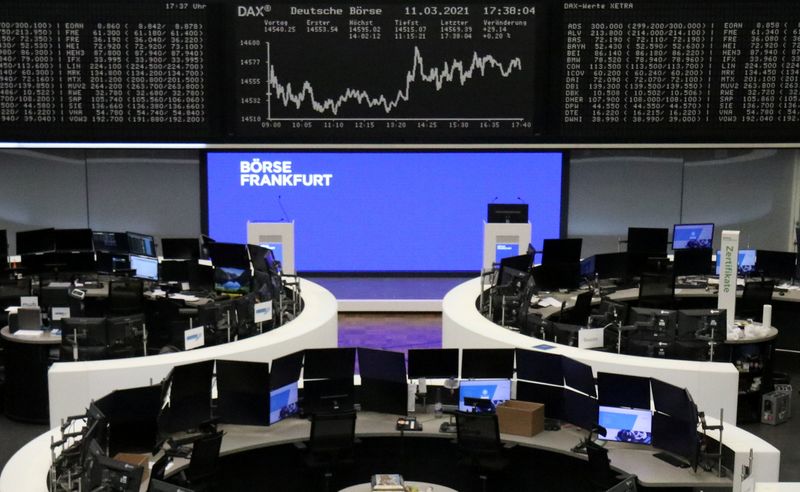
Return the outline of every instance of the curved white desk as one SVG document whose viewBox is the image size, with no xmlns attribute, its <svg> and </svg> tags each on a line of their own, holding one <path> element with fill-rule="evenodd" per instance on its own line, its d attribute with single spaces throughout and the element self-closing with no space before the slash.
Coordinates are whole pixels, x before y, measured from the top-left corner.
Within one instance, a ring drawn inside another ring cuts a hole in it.
<svg viewBox="0 0 800 492">
<path fill-rule="evenodd" d="M 239 341 L 188 351 L 144 357 L 97 361 L 54 363 L 48 374 L 49 387 L 50 427 L 57 427 L 62 419 L 72 415 L 83 414 L 91 401 L 102 397 L 115 390 L 146 386 L 161 381 L 174 366 L 208 360 L 219 359 L 243 361 L 270 362 L 274 359 L 307 348 L 325 348 L 336 347 L 338 342 L 337 303 L 335 298 L 329 291 L 314 283 L 301 279 L 301 291 L 304 304 L 304 309 L 297 318 L 274 330 Z"/>
<path fill-rule="evenodd" d="M 720 409 L 724 409 L 725 431 L 723 436 L 725 444 L 730 446 L 728 428 L 735 429 L 739 374 L 733 364 L 662 359 L 618 354 L 588 350 L 557 344 L 511 331 L 492 322 L 481 315 L 476 306 L 476 301 L 481 291 L 481 281 L 477 277 L 454 288 L 445 296 L 442 306 L 442 348 L 516 348 L 533 349 L 536 345 L 545 344 L 554 347 L 547 352 L 565 356 L 592 366 L 594 373 L 605 372 L 651 377 L 689 390 L 699 409 L 710 416 L 718 416 Z M 772 446 L 747 432 L 740 430 L 742 437 L 735 442 L 736 466 L 740 468 L 746 461 L 750 448 L 756 452 L 754 469 L 759 481 L 777 481 L 780 452 Z M 734 490 L 738 490 L 741 480 L 734 478 Z"/>
</svg>

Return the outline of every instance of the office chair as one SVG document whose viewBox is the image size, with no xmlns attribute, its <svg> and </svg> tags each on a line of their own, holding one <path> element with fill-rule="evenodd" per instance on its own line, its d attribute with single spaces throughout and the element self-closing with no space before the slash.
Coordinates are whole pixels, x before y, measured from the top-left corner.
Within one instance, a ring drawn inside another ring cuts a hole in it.
<svg viewBox="0 0 800 492">
<path fill-rule="evenodd" d="M 745 283 L 743 294 L 737 303 L 738 317 L 746 319 L 752 319 L 756 321 L 762 321 L 763 313 L 763 305 L 771 303 L 775 284 L 772 280 L 765 281 L 751 281 Z"/>
<path fill-rule="evenodd" d="M 124 315 L 143 312 L 144 308 L 144 303 L 143 284 L 141 280 L 131 279 L 117 279 L 109 282 L 108 310 L 110 314 L 117 315 Z"/>
<path fill-rule="evenodd" d="M 592 291 L 588 291 L 577 295 L 575 305 L 570 309 L 564 311 L 564 317 L 561 322 L 587 327 L 589 316 L 591 312 Z"/>
<path fill-rule="evenodd" d="M 354 464 L 355 427 L 356 414 L 353 410 L 343 412 L 319 413 L 312 414 L 310 436 L 308 444 L 308 452 L 305 457 L 305 461 L 308 468 L 319 470 L 323 470 L 324 483 L 323 490 L 327 492 L 330 487 L 330 482 L 333 475 L 333 470 L 348 465 Z"/>
<path fill-rule="evenodd" d="M 670 271 L 665 273 L 643 273 L 641 276 L 638 299 L 638 305 L 642 307 L 647 307 L 665 309 L 672 309 L 674 305 L 675 279 Z"/>
<path fill-rule="evenodd" d="M 462 458 L 459 464 L 471 467 L 477 468 L 483 492 L 487 492 L 488 473 L 493 472 L 501 472 L 508 464 L 508 460 L 503 454 L 503 449 L 500 437 L 497 415 L 492 413 L 478 413 L 456 412 L 457 445 Z"/>
</svg>

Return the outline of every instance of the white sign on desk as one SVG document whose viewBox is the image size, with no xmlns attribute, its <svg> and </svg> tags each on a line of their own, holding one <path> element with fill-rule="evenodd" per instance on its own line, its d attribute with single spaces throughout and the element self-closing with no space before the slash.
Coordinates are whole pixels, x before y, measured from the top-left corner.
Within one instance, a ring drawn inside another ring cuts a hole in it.
<svg viewBox="0 0 800 492">
<path fill-rule="evenodd" d="M 736 292 L 738 269 L 739 231 L 728 231 L 724 230 L 721 235 L 719 284 L 718 297 L 718 309 L 726 309 L 727 326 L 731 327 L 734 326 L 736 300 Z"/>
<path fill-rule="evenodd" d="M 38 296 L 21 296 L 20 299 L 20 306 L 23 307 L 38 307 Z"/>
<path fill-rule="evenodd" d="M 189 329 L 185 330 L 184 335 L 184 349 L 189 350 L 200 347 L 204 346 L 204 326 L 199 326 Z"/>
<path fill-rule="evenodd" d="M 51 318 L 54 322 L 60 320 L 63 318 L 70 318 L 70 307 L 52 307 Z"/>
<path fill-rule="evenodd" d="M 267 302 L 256 303 L 254 306 L 254 322 L 259 323 L 268 321 L 272 320 L 273 316 L 272 309 L 272 301 L 265 301 Z"/>
<path fill-rule="evenodd" d="M 587 328 L 578 330 L 578 347 L 582 349 L 586 349 L 599 348 L 604 346 L 604 328 Z"/>
</svg>

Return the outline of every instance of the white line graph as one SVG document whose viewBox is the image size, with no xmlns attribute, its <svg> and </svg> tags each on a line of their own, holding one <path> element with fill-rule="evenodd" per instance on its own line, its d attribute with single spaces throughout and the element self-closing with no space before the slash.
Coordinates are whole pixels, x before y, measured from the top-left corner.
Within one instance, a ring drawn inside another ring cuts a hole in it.
<svg viewBox="0 0 800 492">
<path fill-rule="evenodd" d="M 287 109 L 291 105 L 300 110 L 304 103 L 309 102 L 313 110 L 318 113 L 336 116 L 344 104 L 352 101 L 370 108 L 382 108 L 387 116 L 402 103 L 409 101 L 411 88 L 415 84 L 432 84 L 436 91 L 441 91 L 448 83 L 457 83 L 463 86 L 475 77 L 485 77 L 487 70 L 495 71 L 505 78 L 511 77 L 515 71 L 522 71 L 522 60 L 516 56 L 504 64 L 489 54 L 483 56 L 474 51 L 471 59 L 467 64 L 462 60 L 445 61 L 441 66 L 426 67 L 420 48 L 415 46 L 412 66 L 406 73 L 404 85 L 394 96 L 381 94 L 373 96 L 366 90 L 355 88 L 347 88 L 344 93 L 334 98 L 318 99 L 310 81 L 304 81 L 299 91 L 295 91 L 291 82 L 282 82 L 271 62 L 270 43 L 267 43 L 268 97 L 268 119 L 295 119 L 293 118 L 272 118 L 272 96 Z M 496 120 L 520 120 L 523 118 L 490 118 Z M 363 118 L 366 120 L 383 118 Z M 426 118 L 433 121 L 438 118 Z"/>
</svg>

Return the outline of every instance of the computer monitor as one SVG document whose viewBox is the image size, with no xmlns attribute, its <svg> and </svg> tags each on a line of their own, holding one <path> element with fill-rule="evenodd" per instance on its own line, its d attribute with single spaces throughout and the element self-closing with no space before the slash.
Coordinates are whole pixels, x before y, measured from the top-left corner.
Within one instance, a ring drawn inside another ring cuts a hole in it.
<svg viewBox="0 0 800 492">
<path fill-rule="evenodd" d="M 643 377 L 625 374 L 616 374 L 612 373 L 598 372 L 597 376 L 598 398 L 599 404 L 603 406 L 645 409 L 649 409 L 651 400 L 650 389 L 650 378 Z"/>
<path fill-rule="evenodd" d="M 797 253 L 765 250 L 756 250 L 756 260 L 755 269 L 756 273 L 767 278 L 782 280 L 790 280 L 795 277 Z"/>
<path fill-rule="evenodd" d="M 89 251 L 93 250 L 93 235 L 91 229 L 58 229 L 54 231 L 55 241 L 55 249 L 58 251 Z"/>
<path fill-rule="evenodd" d="M 149 235 L 132 232 L 126 232 L 128 243 L 129 252 L 135 255 L 156 257 L 155 242 L 153 236 Z"/>
<path fill-rule="evenodd" d="M 110 317 L 106 319 L 107 341 L 109 346 L 130 346 L 134 349 L 140 348 L 131 346 L 137 343 L 144 331 L 146 320 L 144 313 L 139 313 L 130 315 Z"/>
<path fill-rule="evenodd" d="M 275 389 L 271 390 L 269 395 L 270 401 L 270 407 L 269 424 L 272 425 L 279 421 L 297 414 L 299 410 L 298 405 L 298 382 L 296 381 Z"/>
<path fill-rule="evenodd" d="M 666 257 L 667 253 L 668 233 L 668 229 L 664 228 L 644 228 L 628 227 L 627 248 L 628 274 L 632 276 L 639 276 L 646 268 L 648 259 L 653 257 L 657 258 Z"/>
<path fill-rule="evenodd" d="M 362 379 L 366 378 L 371 380 L 380 381 L 395 382 L 405 384 L 407 380 L 405 357 L 402 352 L 396 352 L 359 347 L 357 350 L 359 373 Z"/>
<path fill-rule="evenodd" d="M 99 251 L 95 253 L 96 259 L 96 267 L 98 272 L 103 273 L 112 273 L 124 270 L 130 270 L 130 260 L 127 254 L 119 254 Z"/>
<path fill-rule="evenodd" d="M 656 412 L 685 420 L 691 420 L 697 416 L 692 414 L 692 409 L 694 404 L 690 395 L 686 389 L 662 381 L 651 377 L 651 384 L 654 407 Z"/>
<path fill-rule="evenodd" d="M 299 351 L 273 360 L 272 362 L 270 376 L 270 388 L 274 390 L 299 381 L 303 363 L 303 352 Z"/>
<path fill-rule="evenodd" d="M 580 272 L 582 277 L 603 279 L 624 278 L 627 272 L 627 252 L 613 253 L 596 254 L 582 260 Z"/>
<path fill-rule="evenodd" d="M 76 338 L 79 346 L 97 346 L 104 347 L 108 345 L 108 339 L 106 327 L 106 318 L 102 317 L 71 317 L 61 319 L 62 341 L 68 340 L 71 344 Z"/>
<path fill-rule="evenodd" d="M 215 413 L 223 422 L 241 425 L 258 425 L 265 426 L 270 423 L 272 410 L 271 395 L 269 391 L 270 367 L 268 363 L 242 361 L 216 360 L 217 403 Z"/>
<path fill-rule="evenodd" d="M 517 381 L 516 392 L 516 400 L 534 402 L 544 404 L 545 417 L 551 419 L 564 420 L 564 391 L 570 391 L 561 386 L 533 383 L 522 381 Z"/>
<path fill-rule="evenodd" d="M 563 420 L 584 429 L 590 430 L 596 426 L 598 422 L 598 407 L 597 400 L 587 395 L 569 390 L 564 388 L 564 416 Z"/>
<path fill-rule="evenodd" d="M 21 255 L 51 251 L 55 251 L 55 230 L 51 228 L 40 229 L 27 231 L 20 231 L 16 233 L 16 254 Z"/>
<path fill-rule="evenodd" d="M 159 277 L 162 282 L 176 282 L 181 283 L 186 282 L 190 282 L 191 277 L 190 272 L 190 267 L 193 262 L 186 260 L 165 260 L 159 263 Z"/>
<path fill-rule="evenodd" d="M 308 414 L 318 412 L 341 411 L 353 410 L 355 401 L 355 390 L 353 377 L 345 378 L 304 380 L 303 411 Z"/>
<path fill-rule="evenodd" d="M 561 386 L 564 384 L 564 380 L 562 360 L 562 356 L 545 352 L 532 350 L 527 350 L 518 348 L 516 351 L 516 358 L 517 378 L 530 381 Z"/>
<path fill-rule="evenodd" d="M 468 405 L 469 399 L 482 400 L 489 402 L 491 411 L 498 405 L 510 399 L 511 383 L 510 379 L 486 379 L 482 380 L 470 380 L 462 381 L 459 388 L 459 403 L 458 407 L 460 411 L 475 411 L 478 407 L 485 408 L 479 404 Z"/>
<path fill-rule="evenodd" d="M 527 223 L 529 215 L 529 205 L 520 203 L 516 204 L 509 204 L 489 203 L 487 209 L 487 223 Z"/>
<path fill-rule="evenodd" d="M 462 349 L 461 374 L 461 378 L 464 379 L 498 378 L 509 379 L 513 377 L 514 367 L 514 349 Z"/>
<path fill-rule="evenodd" d="M 698 465 L 700 442 L 697 430 L 696 406 L 694 412 L 695 416 L 694 420 L 690 419 L 684 420 L 661 414 L 657 412 L 652 416 L 652 445 L 683 459 L 696 471 Z"/>
<path fill-rule="evenodd" d="M 258 272 L 270 273 L 270 269 L 267 260 L 267 255 L 272 252 L 270 249 L 259 245 L 247 244 L 247 247 L 253 269 Z"/>
<path fill-rule="evenodd" d="M 222 293 L 245 294 L 250 292 L 252 277 L 249 267 L 245 268 L 228 267 L 214 266 L 214 289 L 218 292 Z"/>
<path fill-rule="evenodd" d="M 169 398 L 169 405 L 162 401 L 164 412 L 159 418 L 159 427 L 165 432 L 176 432 L 196 429 L 211 418 L 211 390 L 214 361 L 211 360 L 175 366 L 162 384 L 169 386 L 169 392 L 161 392 Z"/>
<path fill-rule="evenodd" d="M 359 394 L 359 401 L 362 410 L 403 416 L 407 415 L 408 401 L 408 384 L 404 381 L 400 382 L 369 378 L 362 375 Z"/>
<path fill-rule="evenodd" d="M 459 374 L 459 349 L 408 349 L 408 377 L 411 379 L 428 378 L 458 378 Z"/>
<path fill-rule="evenodd" d="M 128 243 L 128 237 L 126 233 L 118 232 L 93 231 L 92 236 L 94 249 L 98 252 L 103 252 L 115 254 L 128 254 L 130 251 Z"/>
<path fill-rule="evenodd" d="M 604 440 L 624 442 L 649 445 L 652 441 L 652 414 L 649 409 L 623 408 L 599 405 L 598 424 L 606 429 L 606 435 L 599 435 L 600 439 Z"/>
<path fill-rule="evenodd" d="M 562 263 L 575 263 L 580 261 L 581 256 L 582 238 L 569 238 L 565 239 L 544 239 L 543 244 L 542 261 L 542 265 Z"/>
<path fill-rule="evenodd" d="M 749 249 L 745 250 L 739 250 L 737 263 L 738 267 L 738 276 L 746 276 L 755 272 L 757 259 L 756 250 Z M 715 274 L 720 276 L 721 258 L 721 252 L 717 249 L 716 256 L 716 263 Z"/>
<path fill-rule="evenodd" d="M 675 250 L 674 255 L 673 273 L 676 277 L 680 276 L 703 275 L 711 275 L 713 270 L 712 255 L 712 250 L 709 248 L 691 248 L 685 249 Z"/>
<path fill-rule="evenodd" d="M 727 318 L 725 309 L 689 309 L 678 311 L 678 338 L 682 340 L 692 340 L 696 339 L 707 340 L 724 341 L 727 337 Z"/>
<path fill-rule="evenodd" d="M 130 464 L 126 462 L 116 460 L 101 454 L 94 457 L 94 462 L 89 471 L 89 486 L 88 490 L 112 490 L 118 492 L 136 492 L 140 491 L 143 472 L 143 467 Z"/>
<path fill-rule="evenodd" d="M 352 378 L 354 374 L 355 358 L 356 348 L 331 348 L 309 349 L 305 350 L 303 378 L 306 379 L 329 378 Z"/>
<path fill-rule="evenodd" d="M 176 259 L 197 260 L 200 256 L 200 246 L 198 238 L 162 238 L 161 242 L 162 254 L 163 258 L 168 259 Z"/>
<path fill-rule="evenodd" d="M 675 224 L 673 231 L 673 250 L 694 249 L 712 249 L 712 245 L 714 234 L 714 224 L 708 223 L 706 224 Z"/>
<path fill-rule="evenodd" d="M 677 332 L 677 312 L 673 310 L 667 310 L 652 308 L 632 307 L 629 316 L 629 323 L 637 327 L 636 332 L 630 336 L 634 338 L 668 341 L 674 340 Z"/>
<path fill-rule="evenodd" d="M 0 263 L 6 263 L 7 259 L 9 255 L 8 246 L 7 234 L 7 230 L 3 229 L 0 232 Z"/>
<path fill-rule="evenodd" d="M 529 273 L 533 259 L 533 255 L 527 254 L 520 255 L 503 258 L 500 262 L 500 266 L 498 278 L 498 285 L 507 285 L 515 280 L 525 276 Z"/>
<path fill-rule="evenodd" d="M 250 260 L 247 246 L 243 244 L 231 243 L 214 242 L 207 244 L 208 252 L 213 265 L 216 267 L 225 267 L 250 270 Z"/>
<path fill-rule="evenodd" d="M 594 378 L 591 366 L 567 357 L 562 357 L 562 362 L 565 385 L 570 388 L 596 398 L 596 392 Z"/>
<path fill-rule="evenodd" d="M 156 281 L 158 280 L 158 271 L 159 263 L 157 258 L 132 254 L 129 256 L 130 260 L 130 268 L 135 271 L 134 277 L 147 280 Z"/>
</svg>

